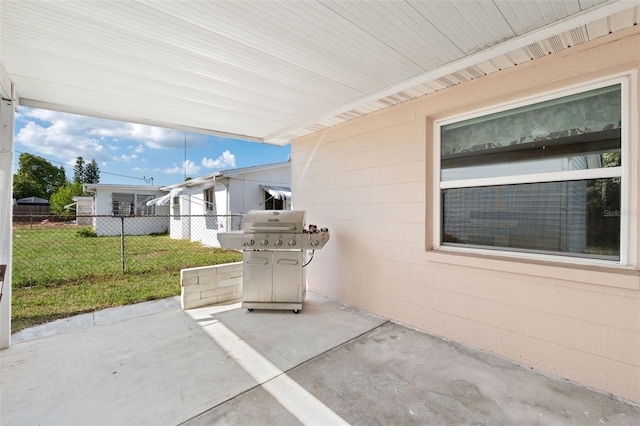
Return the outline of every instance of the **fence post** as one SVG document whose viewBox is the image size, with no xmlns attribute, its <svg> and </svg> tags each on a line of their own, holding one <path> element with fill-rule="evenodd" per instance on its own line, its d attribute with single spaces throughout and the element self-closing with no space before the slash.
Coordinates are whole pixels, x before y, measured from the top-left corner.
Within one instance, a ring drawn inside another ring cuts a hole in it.
<svg viewBox="0 0 640 426">
<path fill-rule="evenodd" d="M 122 272 L 124 275 L 125 271 L 125 235 L 124 220 L 124 216 L 120 216 L 121 222 L 121 254 Z"/>
</svg>

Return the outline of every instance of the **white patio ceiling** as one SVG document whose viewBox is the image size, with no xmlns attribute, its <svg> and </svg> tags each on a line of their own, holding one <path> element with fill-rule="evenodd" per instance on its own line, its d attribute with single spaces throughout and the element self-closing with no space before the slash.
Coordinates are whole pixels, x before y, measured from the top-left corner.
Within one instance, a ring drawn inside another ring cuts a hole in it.
<svg viewBox="0 0 640 426">
<path fill-rule="evenodd" d="M 0 0 L 0 62 L 20 98 L 20 104 L 82 114 L 206 133 L 236 136 L 255 141 L 284 144 L 290 140 L 351 119 L 423 95 L 556 52 L 637 24 L 640 11 L 639 1 L 574 0 L 486 1 L 330 1 L 201 1 L 120 0 L 116 1 Z"/>
</svg>

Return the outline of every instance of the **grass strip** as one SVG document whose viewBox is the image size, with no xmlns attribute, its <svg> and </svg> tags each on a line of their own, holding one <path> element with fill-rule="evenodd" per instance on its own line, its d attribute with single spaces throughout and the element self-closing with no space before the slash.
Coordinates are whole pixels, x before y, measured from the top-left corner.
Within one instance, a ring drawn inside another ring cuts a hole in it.
<svg viewBox="0 0 640 426">
<path fill-rule="evenodd" d="M 12 279 L 12 332 L 54 320 L 107 308 L 180 295 L 180 269 L 241 261 L 241 253 L 204 246 L 198 243 L 182 240 L 171 240 L 168 235 L 156 236 L 125 236 L 125 257 L 126 273 L 121 273 L 120 237 L 107 237 L 87 238 L 79 236 L 77 227 L 60 229 L 14 230 L 14 245 Z"/>
</svg>

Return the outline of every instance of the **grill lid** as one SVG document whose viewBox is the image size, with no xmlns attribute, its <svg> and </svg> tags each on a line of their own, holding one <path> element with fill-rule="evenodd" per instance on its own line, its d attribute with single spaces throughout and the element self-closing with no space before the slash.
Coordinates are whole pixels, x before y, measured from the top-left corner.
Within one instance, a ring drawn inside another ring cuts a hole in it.
<svg viewBox="0 0 640 426">
<path fill-rule="evenodd" d="M 252 210 L 247 213 L 244 222 L 244 233 L 287 233 L 302 234 L 306 225 L 306 210 Z"/>
</svg>

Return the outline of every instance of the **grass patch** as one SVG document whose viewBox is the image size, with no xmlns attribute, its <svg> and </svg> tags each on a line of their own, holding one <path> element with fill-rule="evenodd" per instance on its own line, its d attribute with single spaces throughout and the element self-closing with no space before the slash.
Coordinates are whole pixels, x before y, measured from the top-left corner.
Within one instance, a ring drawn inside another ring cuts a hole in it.
<svg viewBox="0 0 640 426">
<path fill-rule="evenodd" d="M 156 236 L 125 236 L 125 273 L 121 273 L 122 267 L 120 237 L 106 237 L 88 238 L 77 235 L 77 228 L 72 228 L 28 230 L 24 229 L 14 230 L 12 279 L 13 283 L 12 308 L 12 332 L 39 324 L 74 315 L 112 307 L 178 295 L 180 291 L 179 275 L 181 269 L 185 268 L 241 261 L 241 253 L 213 248 L 182 240 L 171 240 L 168 235 Z"/>
</svg>

